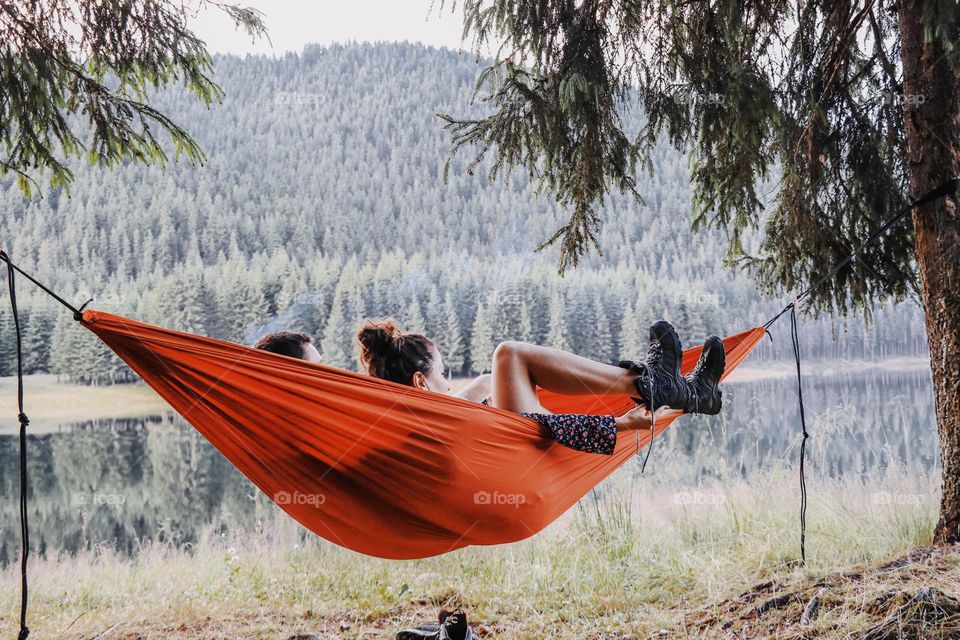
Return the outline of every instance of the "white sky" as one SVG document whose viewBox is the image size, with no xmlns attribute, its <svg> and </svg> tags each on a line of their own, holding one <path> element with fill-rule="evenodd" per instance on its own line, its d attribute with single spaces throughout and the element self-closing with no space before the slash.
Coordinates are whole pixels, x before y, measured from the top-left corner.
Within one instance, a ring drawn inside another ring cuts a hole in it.
<svg viewBox="0 0 960 640">
<path fill-rule="evenodd" d="M 437 7 L 439 0 L 231 0 L 233 4 L 256 8 L 263 13 L 270 40 L 262 38 L 256 42 L 233 26 L 232 20 L 219 10 L 204 10 L 193 22 L 194 31 L 205 40 L 210 52 L 282 54 L 289 51 L 300 52 L 306 44 L 357 41 L 409 41 L 461 49 L 462 8 L 458 6 L 455 13 L 451 12 L 450 4 L 442 10 Z"/>
</svg>

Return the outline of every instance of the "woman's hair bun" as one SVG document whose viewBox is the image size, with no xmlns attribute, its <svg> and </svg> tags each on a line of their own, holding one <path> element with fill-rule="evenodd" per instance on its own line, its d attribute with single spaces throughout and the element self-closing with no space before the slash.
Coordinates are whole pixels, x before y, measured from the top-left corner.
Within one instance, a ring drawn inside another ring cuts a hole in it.
<svg viewBox="0 0 960 640">
<path fill-rule="evenodd" d="M 403 337 L 403 332 L 395 321 L 389 319 L 380 321 L 366 320 L 357 333 L 357 339 L 361 347 L 360 360 L 367 366 L 383 358 L 391 356 L 396 350 L 396 342 Z"/>
<path fill-rule="evenodd" d="M 356 337 L 360 347 L 360 363 L 369 375 L 402 384 L 410 385 L 417 371 L 426 376 L 432 372 L 434 344 L 430 339 L 420 333 L 404 333 L 394 319 L 373 320 L 367 319 L 358 330 Z"/>
</svg>

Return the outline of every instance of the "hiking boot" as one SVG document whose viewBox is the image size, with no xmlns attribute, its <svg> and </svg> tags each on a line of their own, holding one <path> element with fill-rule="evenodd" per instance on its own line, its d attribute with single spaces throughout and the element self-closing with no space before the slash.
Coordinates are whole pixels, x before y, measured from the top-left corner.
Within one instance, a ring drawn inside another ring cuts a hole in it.
<svg viewBox="0 0 960 640">
<path fill-rule="evenodd" d="M 650 328 L 650 344 L 645 362 L 621 361 L 618 366 L 639 373 L 634 383 L 639 396 L 635 401 L 647 406 L 652 412 L 663 406 L 675 409 L 684 409 L 689 403 L 690 386 L 679 373 L 682 360 L 682 346 L 676 331 L 670 323 L 662 320 L 653 324 Z"/>
<path fill-rule="evenodd" d="M 439 624 L 430 624 L 401 631 L 396 636 L 396 640 L 475 640 L 476 637 L 468 625 L 465 613 L 461 611 L 449 612 L 441 609 L 438 616 Z"/>
<path fill-rule="evenodd" d="M 439 636 L 439 625 L 435 623 L 414 628 L 406 629 L 396 633 L 395 640 L 437 640 Z"/>
<path fill-rule="evenodd" d="M 472 631 L 468 626 L 466 614 L 463 611 L 459 610 L 444 616 L 441 612 L 438 640 L 469 640 L 474 637 Z"/>
<path fill-rule="evenodd" d="M 725 348 L 720 338 L 716 336 L 710 336 L 704 341 L 701 355 L 692 373 L 684 378 L 690 388 L 688 404 L 683 409 L 688 413 L 696 413 L 708 415 L 715 415 L 720 412 L 722 404 L 722 393 L 717 386 L 724 371 L 725 365 Z"/>
</svg>

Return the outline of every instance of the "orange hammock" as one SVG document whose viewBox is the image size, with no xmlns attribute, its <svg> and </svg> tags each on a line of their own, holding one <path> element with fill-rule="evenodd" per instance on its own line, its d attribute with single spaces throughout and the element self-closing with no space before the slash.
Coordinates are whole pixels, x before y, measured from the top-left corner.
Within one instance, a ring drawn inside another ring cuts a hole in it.
<svg viewBox="0 0 960 640">
<path fill-rule="evenodd" d="M 214 339 L 168 330 L 100 311 L 85 310 L 81 322 L 112 349 L 161 396 L 261 490 L 302 525 L 331 542 L 368 555 L 394 559 L 412 559 L 437 555 L 472 545 L 489 545 L 518 541 L 541 531 L 650 441 L 651 432 L 620 433 L 614 455 L 608 456 L 579 452 L 556 443 L 539 423 L 514 413 L 460 399 Z M 543 405 L 556 413 L 621 414 L 634 404 L 627 396 L 563 396 L 540 390 Z M 727 355 L 725 376 L 747 356 L 764 336 L 764 328 L 755 328 L 724 339 Z M 684 351 L 683 370 L 688 373 L 700 355 L 699 348 Z M 664 419 L 656 423 L 656 434 L 665 429 L 672 420 Z"/>
</svg>

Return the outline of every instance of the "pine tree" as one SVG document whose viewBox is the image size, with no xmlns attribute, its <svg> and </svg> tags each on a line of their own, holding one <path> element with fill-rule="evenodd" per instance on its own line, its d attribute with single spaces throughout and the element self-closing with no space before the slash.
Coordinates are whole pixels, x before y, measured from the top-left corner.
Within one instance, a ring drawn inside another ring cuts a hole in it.
<svg viewBox="0 0 960 640">
<path fill-rule="evenodd" d="M 446 310 L 443 297 L 441 298 L 439 289 L 436 284 L 431 284 L 424 314 L 425 320 L 424 327 L 426 336 L 438 336 L 442 334 L 445 328 L 446 320 Z"/>
<path fill-rule="evenodd" d="M 192 268 L 180 276 L 182 296 L 180 307 L 180 315 L 183 331 L 204 335 L 209 335 L 209 331 L 213 323 L 210 314 L 211 303 L 213 298 L 199 268 Z M 251 315 L 257 315 L 259 320 L 259 314 L 266 313 L 265 299 L 262 303 L 255 294 L 251 300 L 257 309 L 252 310 Z"/>
<path fill-rule="evenodd" d="M 9 19 L 0 22 L 0 41 L 5 44 L 0 59 L 6 72 L 0 82 L 0 94 L 8 97 L 0 107 L 0 145 L 9 151 L 0 173 L 12 172 L 20 189 L 30 196 L 38 178 L 47 175 L 53 188 L 71 184 L 76 173 L 64 163 L 63 156 L 83 157 L 90 162 L 109 167 L 129 160 L 150 164 L 167 160 L 169 149 L 162 144 L 165 139 L 172 141 L 172 147 L 193 163 L 205 158 L 196 140 L 151 103 L 158 89 L 181 84 L 195 97 L 209 105 L 223 94 L 211 77 L 212 61 L 204 42 L 190 28 L 190 8 L 169 0 L 161 0 L 153 6 L 101 12 L 96 4 L 87 0 L 66 4 L 50 0 L 3 8 Z M 235 5 L 213 3 L 253 37 L 267 33 L 260 12 Z M 85 37 L 89 34 L 111 34 L 107 37 Z M 121 77 L 120 87 L 109 79 Z"/>
<path fill-rule="evenodd" d="M 69 314 L 58 314 L 55 322 L 51 344 L 51 354 L 50 363 L 52 372 L 72 381 L 83 383 L 92 382 L 90 361 L 95 355 L 97 340 L 77 324 Z"/>
<path fill-rule="evenodd" d="M 592 301 L 590 316 L 593 322 L 591 329 L 588 333 L 588 351 L 583 355 L 599 362 L 611 363 L 613 359 L 611 334 L 607 313 L 600 294 L 596 292 Z"/>
<path fill-rule="evenodd" d="M 451 294 L 448 293 L 444 299 L 443 308 L 445 323 L 438 335 L 438 343 L 444 359 L 453 374 L 457 375 L 462 373 L 466 360 L 463 336 L 459 318 Z"/>
<path fill-rule="evenodd" d="M 210 313 L 212 295 L 210 295 L 199 270 L 192 268 L 185 268 L 168 278 L 156 291 L 158 310 L 158 322 L 164 326 L 177 330 L 204 335 L 210 335 L 213 328 Z M 230 335 L 235 337 L 237 328 L 243 320 L 237 318 L 230 328 Z M 242 295 L 239 283 L 232 296 Z"/>
<path fill-rule="evenodd" d="M 31 309 L 26 317 L 25 328 L 23 338 L 24 366 L 25 372 L 30 374 L 47 372 L 50 368 L 50 360 L 52 337 L 54 326 L 54 319 L 53 314 L 48 308 L 41 306 L 36 306 Z"/>
<path fill-rule="evenodd" d="M 592 298 L 583 286 L 571 289 L 567 297 L 567 309 L 566 313 L 567 339 L 571 351 L 575 353 L 589 357 L 594 348 L 595 321 L 593 315 L 593 309 Z"/>
<path fill-rule="evenodd" d="M 490 305 L 485 304 L 478 307 L 473 326 L 470 347 L 470 367 L 472 372 L 478 374 L 491 371 L 492 360 L 495 347 Z"/>
<path fill-rule="evenodd" d="M 555 291 L 551 294 L 549 306 L 549 330 L 547 338 L 548 345 L 554 348 L 566 351 L 570 351 L 570 344 L 568 336 L 568 332 L 566 316 L 566 302 L 563 295 L 560 291 Z"/>
<path fill-rule="evenodd" d="M 521 332 L 520 321 L 523 296 L 516 284 L 510 284 L 493 293 L 489 302 L 490 321 L 492 330 L 493 340 L 495 344 L 508 340 L 518 340 Z"/>
<path fill-rule="evenodd" d="M 522 341 L 536 344 L 537 342 L 530 305 L 525 297 L 521 302 L 519 311 L 518 334 L 515 339 Z"/>
<path fill-rule="evenodd" d="M 648 344 L 647 337 L 647 326 L 644 322 L 640 312 L 643 304 L 641 300 L 637 300 L 627 311 L 622 324 L 620 340 L 622 359 L 629 359 L 640 360 L 645 356 Z"/>
<path fill-rule="evenodd" d="M 418 300 L 414 297 L 407 306 L 403 318 L 403 324 L 405 332 L 414 333 L 426 334 L 426 325 L 423 313 Z"/>
<path fill-rule="evenodd" d="M 356 366 L 356 357 L 353 350 L 355 323 L 348 319 L 348 310 L 349 302 L 346 298 L 345 289 L 339 288 L 335 295 L 328 320 L 324 329 L 321 344 L 321 350 L 325 363 L 335 367 L 346 369 L 355 370 Z"/>
<path fill-rule="evenodd" d="M 13 375 L 16 370 L 16 335 L 13 317 L 11 313 L 5 308 L 0 308 L 0 375 L 5 376 Z"/>
<path fill-rule="evenodd" d="M 249 343 L 254 341 L 256 336 L 248 335 L 249 330 L 261 324 L 266 317 L 268 305 L 260 281 L 251 275 L 242 274 L 232 276 L 218 293 L 218 305 L 222 320 L 220 324 L 223 328 L 226 340 L 242 343 Z"/>
</svg>

